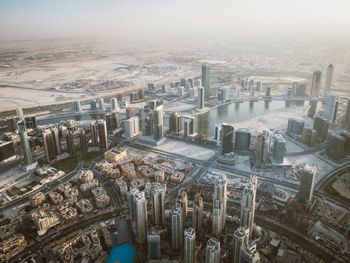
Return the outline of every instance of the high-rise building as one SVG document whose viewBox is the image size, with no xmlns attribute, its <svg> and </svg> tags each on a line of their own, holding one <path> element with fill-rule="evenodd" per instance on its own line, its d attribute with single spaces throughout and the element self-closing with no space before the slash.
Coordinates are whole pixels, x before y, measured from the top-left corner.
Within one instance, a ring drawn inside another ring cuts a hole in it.
<svg viewBox="0 0 350 263">
<path fill-rule="evenodd" d="M 86 136 L 85 130 L 80 128 L 79 129 L 78 131 L 79 135 L 80 151 L 84 153 L 86 153 L 88 150 L 88 146 Z"/>
<path fill-rule="evenodd" d="M 271 87 L 266 87 L 265 92 L 265 97 L 271 97 Z"/>
<path fill-rule="evenodd" d="M 293 118 L 289 118 L 288 121 L 287 130 L 287 134 L 290 135 L 302 135 L 302 131 L 304 127 L 305 123 L 304 121 Z"/>
<path fill-rule="evenodd" d="M 34 116 L 29 116 L 25 117 L 25 123 L 26 129 L 32 129 L 37 128 L 37 126 L 36 117 Z"/>
<path fill-rule="evenodd" d="M 331 89 L 333 76 L 334 72 L 334 68 L 333 64 L 330 64 L 327 69 L 326 77 L 325 82 L 324 91 L 324 95 L 325 95 L 329 92 L 330 92 Z"/>
<path fill-rule="evenodd" d="M 163 124 L 163 106 L 157 106 L 153 111 L 153 122 L 154 139 L 156 140 L 160 140 L 164 137 Z"/>
<path fill-rule="evenodd" d="M 142 89 L 141 88 L 138 92 L 138 96 L 140 100 L 141 98 L 141 100 L 145 98 L 144 90 Z"/>
<path fill-rule="evenodd" d="M 233 262 L 234 263 L 240 263 L 240 258 L 241 250 L 244 246 L 248 244 L 249 238 L 249 233 L 251 232 L 248 227 L 244 226 L 246 227 L 239 227 L 234 233 L 234 237 L 233 241 L 234 245 Z"/>
<path fill-rule="evenodd" d="M 328 134 L 328 135 L 326 143 L 326 152 L 328 156 L 336 160 L 340 160 L 345 157 L 345 156 L 350 154 L 350 132 L 346 131 L 337 132 L 333 131 Z"/>
<path fill-rule="evenodd" d="M 313 194 L 316 175 L 317 171 L 317 167 L 312 167 L 308 165 L 306 165 L 302 167 L 297 171 L 300 181 L 300 186 L 299 190 L 298 195 L 297 194 L 299 200 L 307 204 L 310 204 L 312 199 Z"/>
<path fill-rule="evenodd" d="M 169 117 L 169 131 L 172 133 L 177 135 L 181 133 L 182 129 L 182 126 L 181 115 L 176 112 L 173 112 Z"/>
<path fill-rule="evenodd" d="M 190 116 L 186 116 L 185 118 L 184 125 L 184 136 L 186 137 L 190 136 L 194 134 L 194 118 Z"/>
<path fill-rule="evenodd" d="M 126 119 L 129 119 L 135 116 L 134 109 L 133 107 L 127 107 L 126 110 Z"/>
<path fill-rule="evenodd" d="M 213 215 L 215 209 L 215 216 L 219 216 L 219 219 L 215 225 L 216 231 L 215 235 L 217 236 L 221 234 L 222 229 L 224 229 L 226 220 L 226 216 L 227 194 L 227 185 L 226 174 L 222 173 L 221 173 L 216 176 L 216 177 L 214 185 L 213 208 Z"/>
<path fill-rule="evenodd" d="M 7 159 L 15 155 L 15 149 L 14 142 L 12 141 L 1 141 L 0 144 L 0 161 L 6 160 Z M 24 156 L 24 159 L 26 159 L 26 156 Z M 24 160 L 24 163 L 26 163 L 26 160 Z"/>
<path fill-rule="evenodd" d="M 81 112 L 81 108 L 80 101 L 78 100 L 74 100 L 73 103 L 73 111 L 77 112 Z"/>
<path fill-rule="evenodd" d="M 226 154 L 233 152 L 233 144 L 234 132 L 234 128 L 232 125 L 224 123 L 222 123 L 222 153 L 223 155 Z"/>
<path fill-rule="evenodd" d="M 317 137 L 322 141 L 326 140 L 328 135 L 329 123 L 327 119 L 323 117 L 319 116 L 317 117 L 316 117 L 313 124 L 313 128 L 317 133 Z"/>
<path fill-rule="evenodd" d="M 98 101 L 98 110 L 100 111 L 104 111 L 105 109 L 104 103 L 104 99 L 102 98 L 101 97 Z"/>
<path fill-rule="evenodd" d="M 98 121 L 94 120 L 93 121 L 92 120 L 90 124 L 91 134 L 91 138 L 92 144 L 93 146 L 97 146 L 98 144 L 98 139 L 97 126 L 97 122 Z"/>
<path fill-rule="evenodd" d="M 235 135 L 235 150 L 249 150 L 250 146 L 251 138 L 251 134 L 249 130 L 245 128 L 240 128 L 236 130 Z"/>
<path fill-rule="evenodd" d="M 325 116 L 330 124 L 333 124 L 336 119 L 337 112 L 338 106 L 338 97 L 336 93 L 332 92 L 328 92 L 326 95 L 325 104 L 325 108 L 324 112 Z"/>
<path fill-rule="evenodd" d="M 23 109 L 21 108 L 16 108 L 16 115 L 21 119 L 23 119 L 24 118 Z"/>
<path fill-rule="evenodd" d="M 96 100 L 91 100 L 90 103 L 90 111 L 94 112 L 97 111 L 97 105 Z"/>
<path fill-rule="evenodd" d="M 212 223 L 212 235 L 216 237 L 220 237 L 222 229 L 223 229 L 222 221 L 223 215 L 223 203 L 220 199 L 214 198 L 213 201 Z"/>
<path fill-rule="evenodd" d="M 133 195 L 133 203 L 134 213 L 135 233 L 135 238 L 137 242 L 141 243 L 145 242 L 146 238 L 147 226 L 147 203 L 144 192 L 138 192 Z"/>
<path fill-rule="evenodd" d="M 124 130 L 124 134 L 122 135 L 126 138 L 131 138 L 135 136 L 140 134 L 139 119 L 138 117 L 132 117 L 132 118 L 125 120 L 121 121 L 123 122 Z"/>
<path fill-rule="evenodd" d="M 190 227 L 184 230 L 184 263 L 195 263 L 195 256 L 196 242 L 196 238 L 195 229 L 191 227 Z"/>
<path fill-rule="evenodd" d="M 345 126 L 348 127 L 350 126 L 350 99 L 348 99 L 347 102 L 347 104 L 344 118 Z"/>
<path fill-rule="evenodd" d="M 50 129 L 47 129 L 42 132 L 42 136 L 44 149 L 46 160 L 49 163 L 55 159 L 57 154 L 56 152 L 56 148 L 55 141 L 53 134 Z"/>
<path fill-rule="evenodd" d="M 12 116 L 14 117 L 10 117 L 6 118 L 7 123 L 8 127 L 8 130 L 11 132 L 15 132 L 18 128 L 17 122 L 18 123 L 20 119 L 19 116 Z"/>
<path fill-rule="evenodd" d="M 256 163 L 262 164 L 266 162 L 267 162 L 268 158 L 270 141 L 270 134 L 264 131 L 260 131 L 257 136 L 257 142 L 255 155 L 255 159 Z"/>
<path fill-rule="evenodd" d="M 102 148 L 108 150 L 108 141 L 107 128 L 105 120 L 101 120 L 103 119 L 99 120 L 98 119 L 97 126 L 98 130 L 99 144 L 100 148 Z"/>
<path fill-rule="evenodd" d="M 112 133 L 115 129 L 119 128 L 119 121 L 118 112 L 114 111 L 105 114 L 105 117 L 107 128 L 108 133 Z"/>
<path fill-rule="evenodd" d="M 52 129 L 51 127 L 51 131 L 53 135 L 55 146 L 56 155 L 60 154 L 62 153 L 61 142 L 60 135 L 59 131 L 57 127 L 53 127 Z"/>
<path fill-rule="evenodd" d="M 206 249 L 205 263 L 219 263 L 220 261 L 220 244 L 219 240 L 212 238 L 210 239 L 209 239 L 207 244 Z"/>
<path fill-rule="evenodd" d="M 249 183 L 245 186 L 243 193 L 243 197 L 241 201 L 241 214 L 240 218 L 241 222 L 241 226 L 249 228 L 249 235 L 250 239 L 252 236 L 254 221 L 255 207 L 255 203 L 257 187 L 257 178 L 254 174 L 250 179 Z"/>
<path fill-rule="evenodd" d="M 65 135 L 66 137 L 67 151 L 70 156 L 72 156 L 74 153 L 74 143 L 73 132 L 68 130 L 67 129 Z"/>
<path fill-rule="evenodd" d="M 148 250 L 148 259 L 151 260 L 160 260 L 161 255 L 160 236 L 159 232 L 154 229 L 153 229 L 147 234 Z"/>
<path fill-rule="evenodd" d="M 249 245 L 247 244 L 243 246 L 240 253 L 240 259 L 239 263 L 260 263 L 260 258 L 259 253 L 256 248 L 256 244 L 252 245 Z"/>
<path fill-rule="evenodd" d="M 194 197 L 193 210 L 192 217 L 193 229 L 194 227 L 196 231 L 199 232 L 202 230 L 203 212 L 203 200 L 199 192 Z"/>
<path fill-rule="evenodd" d="M 208 101 L 210 98 L 211 94 L 210 77 L 210 66 L 207 64 L 203 64 L 202 67 L 202 85 L 205 89 L 205 93 L 204 91 L 205 97 L 205 101 Z"/>
<path fill-rule="evenodd" d="M 181 205 L 182 209 L 183 219 L 183 221 L 184 223 L 187 215 L 188 209 L 188 200 L 187 193 L 185 189 L 181 189 L 178 191 L 177 202 L 178 203 Z"/>
<path fill-rule="evenodd" d="M 118 102 L 116 98 L 112 98 L 110 101 L 111 106 L 111 110 L 113 111 L 117 111 L 119 109 L 118 104 Z"/>
<path fill-rule="evenodd" d="M 34 163 L 32 156 L 31 150 L 28 139 L 24 121 L 22 120 L 23 121 L 19 121 L 17 125 L 18 125 L 19 132 L 21 145 L 22 147 L 24 158 L 24 163 L 25 165 L 29 165 Z"/>
<path fill-rule="evenodd" d="M 182 248 L 183 242 L 183 210 L 180 203 L 176 203 L 174 207 L 172 208 L 171 213 L 171 231 L 172 247 L 173 249 L 178 250 Z"/>
<path fill-rule="evenodd" d="M 133 198 L 135 194 L 139 192 L 140 191 L 136 188 L 131 188 L 128 194 L 129 205 L 130 219 L 131 222 L 134 222 L 135 218 L 134 213 L 135 213 L 134 202 L 134 198 Z"/>
<path fill-rule="evenodd" d="M 283 134 L 276 134 L 274 139 L 274 161 L 278 163 L 283 163 L 284 158 L 286 150 L 286 142 L 282 135 Z"/>
<path fill-rule="evenodd" d="M 221 144 L 222 130 L 222 125 L 220 124 L 215 124 L 214 131 L 214 138 L 216 142 L 217 145 L 220 145 Z"/>
<path fill-rule="evenodd" d="M 151 197 L 152 199 L 152 214 L 153 224 L 157 226 L 160 225 L 164 225 L 165 223 L 165 200 L 166 188 L 166 184 L 158 184 L 152 191 Z"/>
<path fill-rule="evenodd" d="M 202 87 L 198 87 L 198 92 L 197 105 L 198 109 L 204 109 L 205 93 L 205 89 Z"/>
<path fill-rule="evenodd" d="M 311 95 L 312 97 L 316 97 L 319 96 L 320 92 L 321 80 L 322 72 L 320 71 L 314 71 L 313 74 L 311 89 Z"/>
</svg>

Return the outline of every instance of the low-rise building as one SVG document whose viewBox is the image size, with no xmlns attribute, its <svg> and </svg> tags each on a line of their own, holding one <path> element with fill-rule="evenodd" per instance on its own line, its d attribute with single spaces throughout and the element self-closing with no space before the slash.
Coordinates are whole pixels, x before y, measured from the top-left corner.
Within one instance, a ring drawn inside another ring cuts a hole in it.
<svg viewBox="0 0 350 263">
<path fill-rule="evenodd" d="M 80 199 L 82 200 L 78 200 L 80 201 L 76 203 L 76 205 L 80 212 L 85 214 L 86 213 L 92 212 L 94 208 L 90 201 L 87 199 Z"/>
<path fill-rule="evenodd" d="M 49 193 L 49 198 L 54 205 L 57 205 L 63 202 L 64 199 L 62 195 L 54 191 L 54 192 Z"/>
<path fill-rule="evenodd" d="M 117 162 L 124 158 L 128 157 L 126 149 L 118 148 L 116 147 L 106 152 L 105 153 L 105 159 L 112 162 Z"/>
<path fill-rule="evenodd" d="M 34 207 L 36 207 L 42 204 L 45 200 L 46 199 L 44 194 L 41 192 L 39 192 L 35 194 L 31 199 L 31 205 Z"/>
<path fill-rule="evenodd" d="M 110 203 L 110 198 L 107 194 L 106 190 L 102 187 L 96 187 L 96 188 L 92 190 L 92 193 L 97 207 L 99 208 L 103 208 L 107 207 Z"/>
</svg>

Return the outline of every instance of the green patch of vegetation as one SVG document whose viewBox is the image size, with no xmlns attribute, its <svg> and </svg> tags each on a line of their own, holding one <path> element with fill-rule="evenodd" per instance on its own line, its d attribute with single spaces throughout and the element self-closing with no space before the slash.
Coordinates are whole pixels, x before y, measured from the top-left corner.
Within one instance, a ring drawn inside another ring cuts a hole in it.
<svg viewBox="0 0 350 263">
<path fill-rule="evenodd" d="M 90 161 L 97 158 L 98 157 L 104 153 L 101 151 L 92 151 L 94 152 L 90 152 L 84 153 L 82 155 L 82 159 L 85 161 Z"/>
<path fill-rule="evenodd" d="M 63 160 L 60 160 L 51 166 L 57 169 L 66 172 L 64 173 L 68 173 L 74 170 L 77 166 L 79 161 L 78 160 L 76 157 L 70 157 Z"/>
</svg>

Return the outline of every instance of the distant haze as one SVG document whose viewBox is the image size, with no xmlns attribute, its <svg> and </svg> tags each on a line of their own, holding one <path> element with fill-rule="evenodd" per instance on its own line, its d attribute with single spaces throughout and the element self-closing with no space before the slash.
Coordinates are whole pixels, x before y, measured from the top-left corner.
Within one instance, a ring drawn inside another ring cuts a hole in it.
<svg viewBox="0 0 350 263">
<path fill-rule="evenodd" d="M 155 36 L 159 37 L 216 36 L 290 36 L 330 38 L 335 37 L 348 37 L 350 30 L 350 19 L 349 15 L 350 5 L 350 0 L 223 0 L 94 0 L 59 0 L 55 1 L 47 0 L 0 0 L 0 32 L 1 40 L 84 37 L 96 39 L 103 38 L 119 38 L 123 37 L 134 38 Z"/>
</svg>

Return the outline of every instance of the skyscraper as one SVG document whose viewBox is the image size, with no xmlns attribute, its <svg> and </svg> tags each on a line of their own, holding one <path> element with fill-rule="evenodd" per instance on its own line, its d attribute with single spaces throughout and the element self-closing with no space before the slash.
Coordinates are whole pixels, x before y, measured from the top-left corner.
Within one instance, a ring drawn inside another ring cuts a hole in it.
<svg viewBox="0 0 350 263">
<path fill-rule="evenodd" d="M 104 111 L 105 109 L 104 103 L 104 99 L 102 98 L 101 97 L 98 101 L 98 110 L 100 111 Z"/>
<path fill-rule="evenodd" d="M 320 90 L 321 80 L 322 72 L 320 71 L 314 71 L 313 74 L 311 89 L 311 95 L 312 97 L 316 97 L 319 96 Z"/>
<path fill-rule="evenodd" d="M 219 240 L 212 238 L 210 239 L 209 239 L 207 244 L 206 249 L 205 263 L 219 263 L 220 261 L 220 244 Z"/>
<path fill-rule="evenodd" d="M 25 118 L 25 125 L 26 129 L 28 129 L 33 128 L 31 129 L 37 128 L 37 126 L 36 117 L 34 116 L 28 116 L 26 117 Z"/>
<path fill-rule="evenodd" d="M 185 189 L 181 189 L 178 191 L 177 202 L 181 205 L 182 209 L 183 217 L 183 221 L 184 223 L 187 215 L 188 209 L 188 200 L 187 193 Z"/>
<path fill-rule="evenodd" d="M 98 130 L 99 144 L 100 148 L 102 148 L 108 150 L 108 139 L 107 130 L 106 121 L 101 119 L 102 120 L 98 120 L 97 125 Z"/>
<path fill-rule="evenodd" d="M 112 98 L 110 101 L 111 106 L 111 110 L 114 111 L 118 110 L 119 109 L 118 104 L 118 102 L 116 98 Z"/>
<path fill-rule="evenodd" d="M 17 125 L 18 125 L 19 132 L 21 145 L 22 147 L 24 158 L 24 165 L 29 165 L 34 163 L 32 156 L 31 150 L 28 139 L 24 121 L 22 120 L 23 121 L 19 121 Z"/>
<path fill-rule="evenodd" d="M 153 111 L 153 122 L 154 139 L 156 140 L 160 140 L 164 137 L 163 126 L 163 106 L 157 106 Z"/>
<path fill-rule="evenodd" d="M 190 136 L 194 134 L 194 118 L 190 116 L 186 116 L 185 118 L 184 127 L 184 135 L 185 137 Z"/>
<path fill-rule="evenodd" d="M 182 129 L 181 114 L 180 116 L 177 112 L 173 112 L 169 117 L 169 131 L 172 133 L 177 135 L 181 133 Z"/>
<path fill-rule="evenodd" d="M 299 200 L 307 204 L 311 203 L 314 188 L 315 180 L 317 172 L 317 168 L 316 167 L 312 167 L 308 165 L 306 165 L 302 167 L 297 171 L 300 179 L 300 185 L 298 195 L 297 195 Z"/>
<path fill-rule="evenodd" d="M 139 192 L 140 191 L 136 188 L 131 188 L 128 194 L 129 205 L 130 219 L 131 222 L 134 222 L 135 217 L 134 214 L 135 211 L 134 206 L 134 198 L 133 198 L 135 194 Z"/>
<path fill-rule="evenodd" d="M 333 64 L 330 64 L 327 69 L 326 77 L 325 82 L 324 91 L 324 95 L 326 95 L 331 89 L 333 76 L 334 72 L 334 68 Z"/>
<path fill-rule="evenodd" d="M 72 156 L 74 153 L 74 144 L 73 135 L 72 131 L 66 130 L 65 136 L 66 136 L 67 151 L 70 156 Z"/>
<path fill-rule="evenodd" d="M 328 92 L 326 95 L 325 102 L 325 108 L 324 112 L 325 116 L 330 124 L 333 124 L 336 119 L 337 112 L 338 106 L 338 97 L 336 93 L 332 92 Z"/>
<path fill-rule="evenodd" d="M 56 149 L 55 140 L 53 134 L 50 129 L 47 129 L 42 132 L 42 136 L 44 149 L 46 160 L 49 163 L 55 159 L 56 157 Z"/>
<path fill-rule="evenodd" d="M 151 198 L 152 196 L 152 214 L 153 224 L 157 226 L 158 225 L 164 225 L 165 223 L 165 200 L 166 188 L 166 184 L 158 184 L 152 191 Z"/>
<path fill-rule="evenodd" d="M 135 233 L 135 238 L 137 242 L 141 243 L 145 242 L 146 238 L 147 224 L 147 203 L 144 192 L 138 192 L 133 195 L 133 203 L 134 213 Z"/>
<path fill-rule="evenodd" d="M 226 154 L 233 152 L 233 144 L 234 132 L 234 128 L 232 125 L 224 123 L 222 123 L 222 153 L 223 155 Z"/>
<path fill-rule="evenodd" d="M 190 227 L 184 230 L 184 263 L 194 263 L 195 261 L 195 254 L 196 242 L 196 238 L 195 229 L 191 227 Z"/>
<path fill-rule="evenodd" d="M 172 247 L 173 249 L 178 250 L 182 248 L 183 242 L 183 210 L 180 203 L 176 203 L 174 207 L 172 208 L 171 213 L 171 231 Z"/>
<path fill-rule="evenodd" d="M 90 111 L 94 112 L 97 111 L 97 105 L 96 100 L 91 100 L 90 103 Z"/>
<path fill-rule="evenodd" d="M 197 104 L 199 109 L 204 109 L 204 105 L 205 95 L 206 92 L 203 87 L 198 87 L 198 97 L 197 101 L 198 99 Z"/>
<path fill-rule="evenodd" d="M 350 126 L 350 99 L 348 99 L 347 102 L 347 104 L 344 118 L 345 124 L 346 127 Z"/>
<path fill-rule="evenodd" d="M 209 100 L 211 95 L 210 78 L 210 66 L 207 64 L 203 64 L 202 67 L 202 85 L 205 89 L 205 101 L 207 101 Z"/>
<path fill-rule="evenodd" d="M 77 112 L 81 112 L 81 108 L 80 101 L 78 100 L 74 100 L 73 103 L 73 111 Z"/>
<path fill-rule="evenodd" d="M 241 250 L 244 245 L 248 244 L 249 238 L 249 233 L 251 232 L 248 227 L 244 226 L 245 227 L 239 227 L 234 233 L 234 238 L 233 242 L 234 244 L 233 263 L 240 263 L 240 258 Z"/>
<path fill-rule="evenodd" d="M 161 256 L 160 241 L 160 236 L 159 232 L 154 229 L 153 229 L 147 234 L 148 250 L 148 259 L 151 260 L 159 260 Z"/>
<path fill-rule="evenodd" d="M 257 142 L 255 155 L 255 159 L 256 163 L 262 164 L 266 162 L 268 158 L 268 147 L 269 141 L 266 134 L 262 133 L 259 133 L 257 136 Z"/>
<path fill-rule="evenodd" d="M 277 134 L 275 135 L 274 146 L 274 161 L 278 163 L 283 163 L 284 158 L 286 150 L 286 142 L 282 135 L 283 134 Z"/>
<path fill-rule="evenodd" d="M 93 121 L 92 120 L 90 124 L 91 134 L 91 138 L 92 144 L 93 146 L 97 146 L 98 144 L 98 139 L 97 126 L 97 122 L 98 121 L 94 120 Z"/>
<path fill-rule="evenodd" d="M 220 199 L 214 198 L 213 201 L 212 223 L 212 235 L 216 237 L 220 237 L 221 231 L 223 227 L 222 225 L 223 211 L 223 203 Z"/>
<path fill-rule="evenodd" d="M 213 207 L 213 217 L 215 211 L 215 216 L 219 216 L 219 218 L 217 222 L 217 231 L 216 235 L 219 236 L 223 228 L 224 230 L 226 219 L 226 215 L 227 193 L 227 187 L 226 174 L 222 173 L 220 173 L 216 178 L 214 186 Z"/>
<path fill-rule="evenodd" d="M 193 209 L 192 218 L 193 226 L 197 232 L 200 232 L 202 230 L 203 212 L 203 200 L 199 192 L 194 197 Z"/>
<path fill-rule="evenodd" d="M 243 193 L 243 197 L 241 201 L 241 214 L 240 218 L 241 222 L 241 226 L 249 228 L 249 237 L 252 237 L 255 209 L 255 204 L 257 185 L 257 178 L 254 174 L 250 179 L 249 183 L 245 186 Z"/>
<path fill-rule="evenodd" d="M 81 152 L 86 153 L 88 149 L 87 141 L 86 138 L 86 134 L 84 129 L 79 128 L 78 132 L 79 134 L 80 150 Z"/>
<path fill-rule="evenodd" d="M 240 259 L 239 263 L 258 263 L 260 262 L 260 258 L 259 253 L 256 248 L 256 244 L 252 245 L 245 244 L 241 249 L 240 255 Z"/>
</svg>

